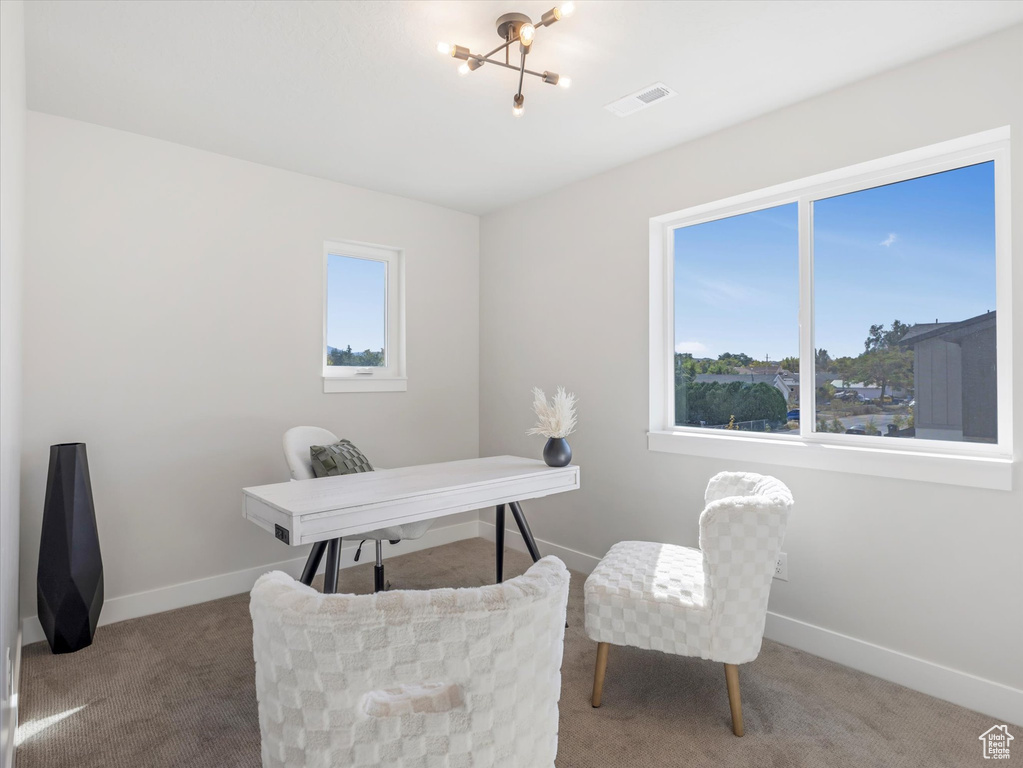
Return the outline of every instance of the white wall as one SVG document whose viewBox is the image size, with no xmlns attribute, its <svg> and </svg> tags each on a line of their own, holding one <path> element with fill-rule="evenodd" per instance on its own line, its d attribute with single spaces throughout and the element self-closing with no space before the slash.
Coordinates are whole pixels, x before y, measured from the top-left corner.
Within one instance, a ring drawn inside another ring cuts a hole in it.
<svg viewBox="0 0 1023 768">
<path fill-rule="evenodd" d="M 0 2 L 0 166 L 0 654 L 0 757 L 0 765 L 8 766 L 12 760 L 16 714 L 12 692 L 18 689 L 6 662 L 7 657 L 15 662 L 20 644 L 18 619 L 20 451 L 21 393 L 21 276 L 23 253 L 25 138 L 25 72 L 23 2 Z"/>
<path fill-rule="evenodd" d="M 789 484 L 798 502 L 784 548 L 788 554 L 790 582 L 774 582 L 770 609 L 779 614 L 1018 689 L 1023 687 L 1023 478 L 1017 464 L 1011 493 L 834 473 L 648 452 L 645 442 L 648 419 L 648 219 L 653 216 L 1008 124 L 1018 144 L 1023 137 L 1023 26 L 813 99 L 484 217 L 481 226 L 481 455 L 540 452 L 540 442 L 523 434 L 530 423 L 529 388 L 562 384 L 580 396 L 580 429 L 571 442 L 582 471 L 582 491 L 537 503 L 531 524 L 536 537 L 598 557 L 618 539 L 648 539 L 696 546 L 704 483 L 718 470 L 743 468 L 775 474 Z M 1023 442 L 1023 213 L 1023 148 L 1017 146 L 1013 159 L 1015 254 L 1015 441 Z M 639 132 L 649 112 L 630 118 Z"/>
<path fill-rule="evenodd" d="M 280 441 L 288 426 L 319 424 L 355 441 L 376 464 L 394 466 L 478 456 L 478 217 L 76 121 L 28 112 L 27 262 L 25 266 L 22 615 L 35 615 L 35 575 L 49 444 L 65 441 L 87 442 L 104 566 L 107 604 L 125 595 L 238 571 L 304 555 L 277 542 L 241 517 L 241 487 L 288 479 Z M 408 392 L 404 393 L 323 394 L 321 377 L 322 247 L 326 239 L 346 239 L 406 248 Z"/>
</svg>

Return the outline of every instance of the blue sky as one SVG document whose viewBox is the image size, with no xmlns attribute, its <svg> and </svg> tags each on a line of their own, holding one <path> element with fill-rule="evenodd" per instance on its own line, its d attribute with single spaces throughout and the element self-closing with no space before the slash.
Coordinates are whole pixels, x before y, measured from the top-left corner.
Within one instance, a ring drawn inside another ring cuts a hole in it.
<svg viewBox="0 0 1023 768">
<path fill-rule="evenodd" d="M 327 292 L 328 301 L 327 324 L 327 345 L 343 349 L 350 345 L 354 351 L 359 352 L 369 349 L 375 351 L 384 348 L 386 331 L 386 266 L 384 262 L 331 254 L 328 259 Z"/>
<path fill-rule="evenodd" d="M 826 348 L 832 357 L 860 354 L 870 326 L 875 323 L 958 321 L 995 309 L 995 269 L 993 163 L 977 165 L 819 201 L 814 206 L 816 346 Z M 675 232 L 675 350 L 713 358 L 725 352 L 744 352 L 758 359 L 798 356 L 798 226 L 796 204 L 788 205 L 684 228 Z"/>
</svg>

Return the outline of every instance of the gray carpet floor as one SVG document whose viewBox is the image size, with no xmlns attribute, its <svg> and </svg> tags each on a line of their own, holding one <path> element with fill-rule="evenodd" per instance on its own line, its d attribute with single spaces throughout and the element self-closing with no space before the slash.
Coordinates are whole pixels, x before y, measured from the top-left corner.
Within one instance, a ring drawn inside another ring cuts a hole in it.
<svg viewBox="0 0 1023 768">
<path fill-rule="evenodd" d="M 741 670 L 746 736 L 732 736 L 723 670 L 720 664 L 613 646 L 600 710 L 589 706 L 596 645 L 583 632 L 583 576 L 573 573 L 565 642 L 558 768 L 634 766 L 922 766 L 926 767 L 984 765 L 978 736 L 995 722 L 990 718 L 767 640 L 758 659 Z M 74 654 L 53 656 L 43 642 L 26 647 L 23 653 L 18 768 L 259 767 L 259 737 L 247 598 L 245 594 L 99 628 L 93 646 Z M 479 586 L 493 579 L 493 545 L 478 538 L 387 560 L 387 576 L 393 587 L 418 589 L 445 586 Z M 371 564 L 342 571 L 343 590 L 364 593 L 372 591 Z M 530 565 L 526 556 L 510 551 L 506 557 L 506 578 L 522 572 Z"/>
</svg>

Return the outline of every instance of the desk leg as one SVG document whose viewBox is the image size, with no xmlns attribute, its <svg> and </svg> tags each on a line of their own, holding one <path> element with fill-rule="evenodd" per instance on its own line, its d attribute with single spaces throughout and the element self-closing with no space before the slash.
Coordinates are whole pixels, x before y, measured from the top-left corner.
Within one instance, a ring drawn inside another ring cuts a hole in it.
<svg viewBox="0 0 1023 768">
<path fill-rule="evenodd" d="M 307 559 L 300 581 L 306 586 L 310 586 L 314 578 L 327 546 L 327 541 L 320 541 L 314 543 Z"/>
<path fill-rule="evenodd" d="M 338 571 L 340 563 L 340 556 L 342 539 L 340 538 L 330 540 L 327 544 L 327 551 L 324 581 L 323 594 L 330 594 L 338 592 Z"/>
<path fill-rule="evenodd" d="M 505 541 L 505 504 L 500 504 L 496 506 L 495 515 L 495 525 L 496 529 L 495 533 L 496 547 L 496 583 L 502 583 L 503 579 L 503 572 Z"/>
<path fill-rule="evenodd" d="M 528 551 L 534 562 L 542 558 L 523 512 L 518 502 L 510 502 L 511 510 L 526 545 Z"/>
</svg>

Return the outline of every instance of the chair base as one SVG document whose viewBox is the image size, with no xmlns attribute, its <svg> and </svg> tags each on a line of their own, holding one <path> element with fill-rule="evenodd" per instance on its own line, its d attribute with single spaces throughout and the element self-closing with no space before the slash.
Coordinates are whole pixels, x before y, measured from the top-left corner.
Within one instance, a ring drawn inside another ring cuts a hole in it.
<svg viewBox="0 0 1023 768">
<path fill-rule="evenodd" d="M 600 642 L 598 646 L 595 673 L 591 704 L 595 708 L 601 707 L 602 693 L 607 664 L 610 643 Z"/>
<path fill-rule="evenodd" d="M 731 713 L 733 734 L 737 737 L 742 737 L 744 733 L 744 728 L 739 681 L 738 665 L 725 663 L 724 666 L 729 703 Z M 610 644 L 605 642 L 598 643 L 591 703 L 593 708 L 600 708 L 602 701 L 602 695 L 607 666 Z"/>
<path fill-rule="evenodd" d="M 724 664 L 726 681 L 734 735 L 741 738 L 744 734 L 744 729 L 740 690 L 739 684 L 738 665 Z"/>
</svg>

